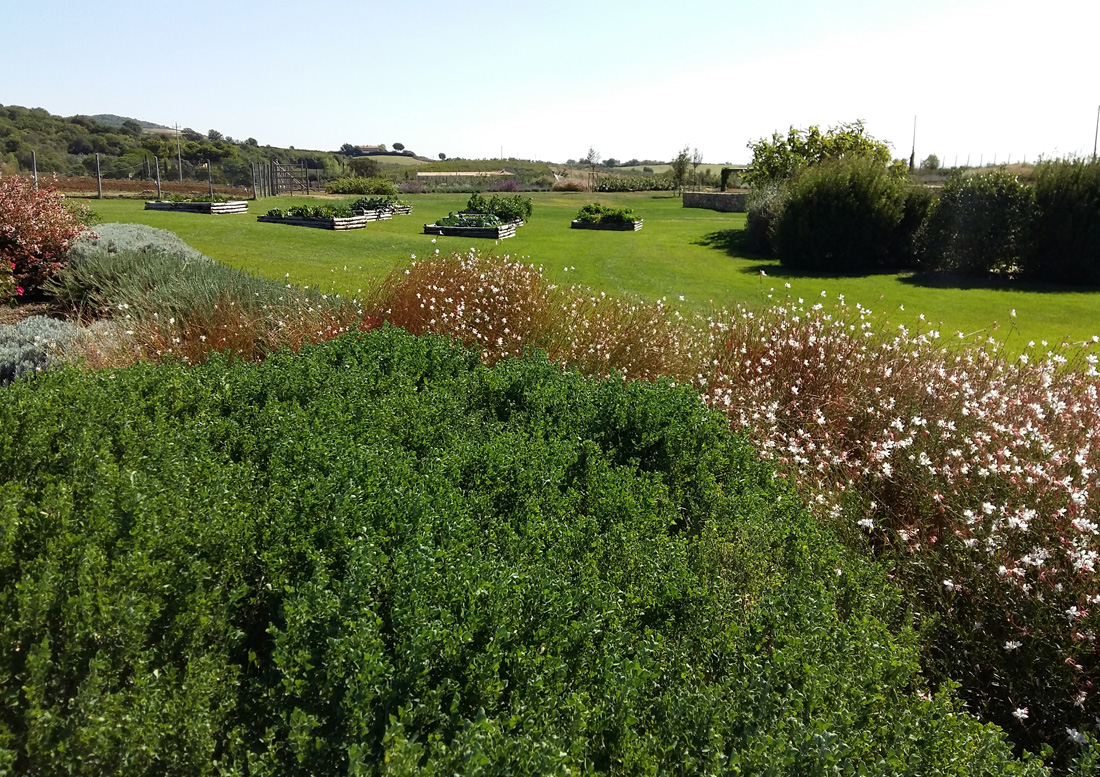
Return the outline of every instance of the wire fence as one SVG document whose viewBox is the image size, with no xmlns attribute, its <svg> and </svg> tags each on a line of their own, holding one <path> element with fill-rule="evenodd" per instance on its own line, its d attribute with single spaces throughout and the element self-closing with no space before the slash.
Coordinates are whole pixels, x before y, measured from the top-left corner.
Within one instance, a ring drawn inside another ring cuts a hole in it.
<svg viewBox="0 0 1100 777">
<path fill-rule="evenodd" d="M 323 192 L 325 181 L 324 170 L 308 166 L 305 162 L 283 163 L 277 160 L 256 162 L 172 159 L 163 159 L 151 154 L 136 162 L 131 158 L 89 155 L 83 164 L 85 174 L 38 173 L 36 152 L 32 152 L 30 175 L 36 188 L 40 183 L 52 186 L 68 194 L 103 197 L 105 192 L 115 196 L 137 196 L 162 198 L 166 194 L 228 194 L 256 199 L 266 197 Z"/>
</svg>

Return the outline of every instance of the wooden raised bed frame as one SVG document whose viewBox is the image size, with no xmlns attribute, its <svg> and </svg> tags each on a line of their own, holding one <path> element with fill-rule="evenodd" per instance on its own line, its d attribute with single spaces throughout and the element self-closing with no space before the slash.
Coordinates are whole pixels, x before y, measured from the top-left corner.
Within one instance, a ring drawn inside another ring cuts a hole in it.
<svg viewBox="0 0 1100 777">
<path fill-rule="evenodd" d="M 471 227 L 441 226 L 437 224 L 424 224 L 424 234 L 460 237 L 495 239 L 504 239 L 514 237 L 516 233 L 516 228 L 514 224 L 510 223 L 494 227 Z"/>
<path fill-rule="evenodd" d="M 614 231 L 637 231 L 641 229 L 643 225 L 643 220 L 639 219 L 632 222 L 584 222 L 577 220 L 573 220 L 571 224 L 571 228 L 576 229 L 584 229 Z"/>
<path fill-rule="evenodd" d="M 331 218 L 327 219 L 315 218 L 310 219 L 289 217 L 283 218 L 261 215 L 256 218 L 260 222 L 292 225 L 341 231 L 364 228 L 368 222 L 368 218 L 364 216 L 357 216 L 342 218 Z"/>
<path fill-rule="evenodd" d="M 176 211 L 191 212 L 216 215 L 221 214 L 246 213 L 248 208 L 248 202 L 243 200 L 219 202 L 200 201 L 196 202 L 145 201 L 145 210 Z"/>
<path fill-rule="evenodd" d="M 389 209 L 366 210 L 361 209 L 353 211 L 357 217 L 362 216 L 369 222 L 373 221 L 386 220 L 392 219 L 393 211 Z"/>
</svg>

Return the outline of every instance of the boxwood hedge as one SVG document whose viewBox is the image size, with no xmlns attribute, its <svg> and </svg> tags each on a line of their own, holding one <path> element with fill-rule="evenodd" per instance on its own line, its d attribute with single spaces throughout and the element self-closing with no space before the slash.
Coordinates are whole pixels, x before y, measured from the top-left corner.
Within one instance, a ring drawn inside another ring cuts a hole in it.
<svg viewBox="0 0 1100 777">
<path fill-rule="evenodd" d="M 1014 761 L 1002 733 L 967 716 L 947 688 L 927 695 L 917 670 L 917 639 L 876 567 L 847 555 L 795 502 L 789 489 L 688 390 L 661 384 L 594 382 L 535 356 L 484 368 L 473 354 L 441 339 L 419 338 L 388 328 L 247 364 L 162 365 L 92 373 L 63 369 L 0 389 L 0 769 L 2 773 L 162 775 L 451 774 L 1036 774 L 1038 761 Z"/>
</svg>

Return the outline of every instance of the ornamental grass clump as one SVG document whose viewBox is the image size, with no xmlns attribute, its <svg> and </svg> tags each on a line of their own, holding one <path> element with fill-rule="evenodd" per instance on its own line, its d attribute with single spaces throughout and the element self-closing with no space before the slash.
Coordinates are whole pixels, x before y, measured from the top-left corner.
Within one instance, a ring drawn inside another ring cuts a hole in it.
<svg viewBox="0 0 1100 777">
<path fill-rule="evenodd" d="M 113 348 L 97 342 L 82 356 L 95 366 L 117 365 L 134 360 L 180 359 L 190 363 L 203 361 L 213 352 L 228 352 L 234 359 L 259 360 L 278 348 L 299 349 L 303 343 L 324 340 L 353 329 L 373 327 L 353 300 L 269 280 L 217 263 L 190 249 L 177 251 L 172 242 L 164 239 L 159 229 L 135 228 L 116 232 L 113 225 L 105 225 L 105 239 L 79 245 L 68 268 L 49 282 L 47 290 L 56 299 L 84 318 L 109 318 L 117 324 L 119 335 L 126 343 Z"/>
<path fill-rule="evenodd" d="M 407 269 L 393 272 L 363 304 L 368 313 L 412 332 L 446 334 L 480 350 L 489 361 L 522 354 L 527 349 L 542 349 L 554 360 L 598 377 L 619 376 L 652 380 L 664 376 L 683 381 L 693 380 L 703 345 L 697 336 L 662 300 L 652 304 L 625 301 L 578 286 L 560 287 L 544 279 L 540 268 L 504 257 L 486 256 L 473 252 L 413 261 Z"/>
</svg>

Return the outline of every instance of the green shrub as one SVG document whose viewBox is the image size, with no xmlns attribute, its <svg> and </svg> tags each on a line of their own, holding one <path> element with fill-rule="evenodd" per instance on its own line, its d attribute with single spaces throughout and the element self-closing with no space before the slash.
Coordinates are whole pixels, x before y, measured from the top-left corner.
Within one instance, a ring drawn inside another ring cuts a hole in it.
<svg viewBox="0 0 1100 777">
<path fill-rule="evenodd" d="M 438 219 L 436 223 L 440 226 L 465 227 L 498 227 L 503 224 L 502 220 L 493 214 L 487 213 L 459 214 L 449 213 L 448 216 Z"/>
<path fill-rule="evenodd" d="M 398 191 L 396 184 L 389 178 L 342 177 L 325 183 L 326 192 L 332 194 L 378 195 L 396 195 Z"/>
<path fill-rule="evenodd" d="M 170 241 L 160 242 L 160 234 L 139 234 L 161 230 L 107 231 L 114 236 L 103 246 L 104 239 L 76 247 L 68 267 L 48 282 L 46 291 L 67 306 L 99 315 L 120 315 L 137 321 L 159 317 L 183 320 L 193 316 L 208 315 L 217 304 L 233 299 L 237 304 L 256 309 L 273 304 L 288 293 L 283 285 L 215 262 L 185 246 L 178 252 Z M 151 242 L 142 246 L 142 237 L 151 237 Z"/>
<path fill-rule="evenodd" d="M 164 200 L 171 202 L 177 202 L 181 203 L 188 202 L 205 202 L 220 203 L 229 202 L 240 198 L 236 198 L 220 194 L 193 195 L 171 194 Z"/>
<path fill-rule="evenodd" d="M 899 621 L 898 600 L 874 565 L 851 558 L 797 504 L 786 484 L 686 386 L 589 381 L 537 357 L 480 367 L 477 352 L 388 329 L 273 357 L 263 364 L 140 367 L 106 373 L 62 372 L 6 387 L 0 407 L 0 635 L 0 765 L 14 774 L 188 774 L 192 775 L 680 773 L 1042 774 L 1040 764 L 1014 762 L 1001 733 L 969 718 L 947 690 L 922 698 L 915 634 Z"/>
<path fill-rule="evenodd" d="M 68 256 L 70 262 L 79 262 L 94 254 L 103 253 L 112 254 L 136 251 L 151 253 L 170 254 L 191 261 L 213 261 L 187 244 L 174 233 L 170 231 L 137 224 L 106 223 L 98 226 L 94 234 L 85 233 L 72 244 Z"/>
<path fill-rule="evenodd" d="M 12 325 L 0 327 L 0 387 L 13 381 L 58 365 L 58 361 L 53 355 L 57 348 L 73 342 L 80 336 L 81 330 L 72 323 L 43 316 L 32 316 Z"/>
<path fill-rule="evenodd" d="M 745 232 L 746 248 L 755 253 L 767 256 L 775 256 L 774 236 L 775 226 L 778 221 L 784 207 L 789 189 L 786 184 L 774 183 L 766 183 L 752 189 L 748 194 Z"/>
<path fill-rule="evenodd" d="M 791 184 L 789 195 L 774 227 L 774 243 L 782 265 L 795 269 L 834 273 L 865 273 L 906 264 L 908 257 L 898 255 L 899 233 L 905 214 L 906 184 L 894 176 L 873 158 L 857 158 L 811 165 Z"/>
<path fill-rule="evenodd" d="M 1002 170 L 969 177 L 958 177 L 947 181 L 920 234 L 920 265 L 925 270 L 966 274 L 1018 274 L 1028 252 L 1035 207 L 1033 191 L 1016 176 Z"/>
<path fill-rule="evenodd" d="M 475 193 L 469 198 L 466 208 L 466 212 L 490 214 L 497 217 L 503 222 L 521 221 L 530 217 L 533 211 L 533 203 L 531 198 L 520 195 L 506 196 L 494 195 L 488 198 L 480 193 Z"/>
<path fill-rule="evenodd" d="M 352 211 L 363 210 L 377 210 L 392 209 L 395 205 L 408 206 L 408 201 L 398 199 L 394 196 L 373 196 L 371 197 L 362 197 L 351 202 L 349 206 Z"/>
<path fill-rule="evenodd" d="M 1100 285 L 1100 163 L 1081 160 L 1065 160 L 1040 164 L 1036 172 L 1034 188 L 1037 213 L 1035 223 L 1033 249 L 1027 260 L 1027 274 L 1038 280 L 1061 283 Z"/>
<path fill-rule="evenodd" d="M 616 208 L 604 206 L 597 202 L 585 205 L 579 210 L 575 220 L 588 223 L 630 223 L 639 219 L 630 207 Z"/>
</svg>

